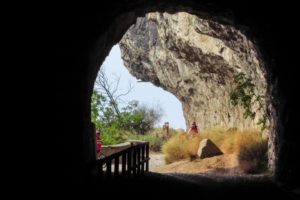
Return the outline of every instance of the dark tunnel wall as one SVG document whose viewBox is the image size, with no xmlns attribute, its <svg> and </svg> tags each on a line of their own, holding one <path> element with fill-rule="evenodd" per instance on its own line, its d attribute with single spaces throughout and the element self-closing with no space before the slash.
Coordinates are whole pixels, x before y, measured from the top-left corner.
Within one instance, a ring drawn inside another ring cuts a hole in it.
<svg viewBox="0 0 300 200">
<path fill-rule="evenodd" d="M 130 25 L 134 23 L 137 16 L 141 16 L 150 11 L 166 11 L 171 12 L 184 11 L 200 15 L 204 18 L 211 17 L 223 23 L 229 23 L 240 29 L 258 46 L 265 61 L 269 74 L 268 81 L 271 86 L 270 91 L 275 98 L 274 105 L 278 119 L 276 144 L 277 156 L 275 176 L 277 181 L 290 184 L 296 184 L 296 179 L 299 175 L 299 163 L 297 165 L 299 137 L 297 133 L 297 118 L 298 98 L 295 91 L 298 91 L 297 84 L 296 61 L 297 57 L 293 51 L 291 38 L 297 38 L 293 28 L 295 24 L 289 19 L 294 19 L 292 11 L 287 14 L 277 15 L 289 5 L 276 4 L 262 5 L 253 1 L 244 1 L 237 3 L 230 1 L 219 3 L 215 1 L 205 1 L 189 0 L 185 1 L 175 0 L 162 0 L 158 1 L 148 0 L 137 0 L 127 1 L 118 0 L 114 1 L 103 1 L 98 11 L 87 16 L 69 15 L 56 15 L 54 36 L 56 48 L 54 57 L 55 81 L 55 107 L 56 117 L 54 134 L 50 136 L 57 146 L 51 153 L 55 160 L 55 164 L 52 169 L 54 176 L 63 182 L 81 183 L 88 178 L 90 174 L 89 163 L 93 161 L 93 134 L 90 122 L 90 97 L 96 75 L 100 65 L 108 54 L 112 46 L 118 42 Z"/>
</svg>

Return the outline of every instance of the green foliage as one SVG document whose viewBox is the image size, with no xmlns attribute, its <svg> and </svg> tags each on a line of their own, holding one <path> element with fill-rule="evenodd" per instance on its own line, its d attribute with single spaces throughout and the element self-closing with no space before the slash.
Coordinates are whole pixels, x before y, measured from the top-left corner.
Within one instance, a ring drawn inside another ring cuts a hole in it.
<svg viewBox="0 0 300 200">
<path fill-rule="evenodd" d="M 156 123 L 161 118 L 162 114 L 162 110 L 158 108 L 151 108 L 144 105 L 141 105 L 136 101 L 129 102 L 126 106 L 121 109 L 119 106 L 119 104 L 121 97 L 125 96 L 131 92 L 132 88 L 131 84 L 129 84 L 129 89 L 125 92 L 120 92 L 119 88 L 120 78 L 119 77 L 112 81 L 106 76 L 104 68 L 102 67 L 98 74 L 97 78 L 95 82 L 94 89 L 91 99 L 91 121 L 96 125 L 96 129 L 101 132 L 103 144 L 114 144 L 122 142 L 127 139 L 127 132 L 131 132 L 139 134 L 144 134 L 148 131 L 152 129 Z"/>
<path fill-rule="evenodd" d="M 102 122 L 101 117 L 100 113 L 103 112 L 104 108 L 104 102 L 106 102 L 106 98 L 99 93 L 98 91 L 94 90 L 91 99 L 91 120 L 95 125 L 97 130 L 101 130 L 101 128 L 103 125 L 103 120 Z"/>
<path fill-rule="evenodd" d="M 101 109 L 102 102 L 105 101 L 105 97 L 103 97 L 100 93 L 95 90 L 94 89 L 91 99 L 91 119 L 93 123 L 96 123 L 97 120 L 100 115 L 100 113 L 99 113 Z"/>
<path fill-rule="evenodd" d="M 264 129 L 268 128 L 267 123 L 267 116 L 265 115 L 263 115 L 263 117 L 259 119 L 258 123 L 256 124 L 261 125 L 261 130 L 266 130 Z"/>
<path fill-rule="evenodd" d="M 128 139 L 135 140 L 140 140 L 149 142 L 151 152 L 152 151 L 160 151 L 160 149 L 164 141 L 163 140 L 161 137 L 157 137 L 156 135 L 151 133 L 147 133 L 143 135 L 138 134 L 134 133 L 128 136 Z"/>
<path fill-rule="evenodd" d="M 126 134 L 123 133 L 127 131 L 134 132 L 140 134 L 144 134 L 148 131 L 152 129 L 156 123 L 161 117 L 162 113 L 161 109 L 156 109 L 141 105 L 136 101 L 129 102 L 119 113 L 116 112 L 115 105 L 111 104 L 99 91 L 94 90 L 91 100 L 91 118 L 92 122 L 96 125 L 96 129 L 101 132 L 102 136 L 102 140 L 103 144 L 115 144 L 123 142 L 127 139 Z"/>
<path fill-rule="evenodd" d="M 108 145 L 117 144 L 123 142 L 127 139 L 126 134 L 125 132 L 122 132 L 116 124 L 112 124 L 112 125 L 108 127 L 103 129 L 102 136 L 101 134 L 102 142 L 103 144 Z"/>
<path fill-rule="evenodd" d="M 234 76 L 234 80 L 235 88 L 231 91 L 230 96 L 230 101 L 233 106 L 241 105 L 244 109 L 245 110 L 243 114 L 245 118 L 249 118 L 254 119 L 256 115 L 256 112 L 261 111 L 263 111 L 263 117 L 259 119 L 257 125 L 261 125 L 261 129 L 262 131 L 267 128 L 267 118 L 265 109 L 264 109 L 262 101 L 263 101 L 263 96 L 260 95 L 255 93 L 256 89 L 254 83 L 253 85 L 252 79 L 248 77 L 243 73 L 240 73 Z M 259 107 L 259 108 L 255 110 L 253 109 L 253 105 L 255 104 L 258 103 Z"/>
<path fill-rule="evenodd" d="M 163 129 L 159 128 L 154 128 L 150 130 L 145 134 L 144 135 L 133 133 L 132 133 L 128 135 L 128 139 L 148 141 L 150 146 L 150 150 L 159 152 L 164 143 L 168 141 L 170 138 L 171 137 L 177 133 L 178 131 L 174 129 L 170 129 L 169 134 L 168 136 L 165 131 Z"/>
</svg>

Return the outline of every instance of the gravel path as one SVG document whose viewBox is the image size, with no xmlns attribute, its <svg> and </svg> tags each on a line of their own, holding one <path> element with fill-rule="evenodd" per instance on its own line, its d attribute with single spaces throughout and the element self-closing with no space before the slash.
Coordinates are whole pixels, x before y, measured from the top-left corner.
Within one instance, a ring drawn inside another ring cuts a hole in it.
<svg viewBox="0 0 300 200">
<path fill-rule="evenodd" d="M 162 153 L 150 152 L 150 157 L 149 166 L 149 170 L 153 172 L 158 172 L 158 168 L 159 168 L 165 165 L 164 155 Z"/>
</svg>

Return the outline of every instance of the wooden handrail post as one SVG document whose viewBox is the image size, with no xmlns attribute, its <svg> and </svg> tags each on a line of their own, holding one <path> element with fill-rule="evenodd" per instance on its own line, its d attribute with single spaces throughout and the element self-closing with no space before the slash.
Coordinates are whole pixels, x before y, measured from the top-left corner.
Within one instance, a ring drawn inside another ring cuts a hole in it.
<svg viewBox="0 0 300 200">
<path fill-rule="evenodd" d="M 140 155 L 141 151 L 139 150 L 141 150 L 141 146 L 138 146 L 136 150 L 137 150 L 137 175 L 140 176 L 140 172 L 141 170 L 140 171 L 141 166 L 141 162 Z"/>
<path fill-rule="evenodd" d="M 103 163 L 100 163 L 97 167 L 97 176 L 101 178 L 103 177 Z"/>
<path fill-rule="evenodd" d="M 112 162 L 111 161 L 113 160 L 109 159 L 106 164 L 107 169 L 106 170 L 106 177 L 109 181 L 110 180 L 112 175 L 111 172 L 111 166 Z"/>
<path fill-rule="evenodd" d="M 133 175 L 136 176 L 136 162 L 137 164 L 136 160 L 137 156 L 136 149 L 137 148 L 133 147 L 133 166 L 132 167 L 133 171 Z"/>
<path fill-rule="evenodd" d="M 119 175 L 119 156 L 117 156 L 116 158 L 115 156 L 114 169 L 114 176 L 116 179 Z"/>
<path fill-rule="evenodd" d="M 142 148 L 142 157 L 141 172 L 142 176 L 143 175 L 145 170 L 145 163 L 144 165 L 145 159 L 145 145 L 143 145 Z"/>
<path fill-rule="evenodd" d="M 126 154 L 128 153 L 124 152 L 122 155 L 122 177 L 125 177 L 126 175 Z"/>
<path fill-rule="evenodd" d="M 127 176 L 130 177 L 131 176 L 132 164 L 132 149 L 131 147 L 128 151 L 127 156 Z"/>
<path fill-rule="evenodd" d="M 146 145 L 146 160 L 147 158 L 146 165 L 146 172 L 149 172 L 149 142 L 147 142 Z"/>
</svg>

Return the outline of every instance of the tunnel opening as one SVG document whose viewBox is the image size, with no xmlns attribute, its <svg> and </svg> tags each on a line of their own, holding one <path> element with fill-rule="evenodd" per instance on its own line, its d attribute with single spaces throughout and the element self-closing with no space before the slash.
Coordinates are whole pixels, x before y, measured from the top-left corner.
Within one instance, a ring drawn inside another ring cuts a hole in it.
<svg viewBox="0 0 300 200">
<path fill-rule="evenodd" d="M 239 30 L 230 25 L 225 25 L 209 19 L 205 19 L 182 12 L 178 13 L 148 13 L 145 17 L 137 18 L 137 23 L 126 32 L 120 42 L 122 56 L 126 66 L 134 76 L 144 81 L 148 81 L 174 94 L 183 104 L 187 127 L 194 121 L 200 122 L 201 129 L 206 130 L 221 127 L 224 134 L 237 130 L 246 130 L 250 128 L 261 128 L 257 123 L 265 114 L 268 127 L 263 133 L 263 137 L 268 139 L 268 168 L 272 176 L 275 170 L 276 154 L 275 150 L 276 132 L 276 116 L 270 92 L 271 86 L 267 83 L 268 75 L 263 57 L 260 53 L 258 47 Z M 260 106 L 265 107 L 264 113 L 258 110 L 253 118 L 248 120 L 244 118 L 245 109 L 240 106 L 236 108 L 230 106 L 230 93 L 233 89 L 233 83 L 234 77 L 239 74 L 246 74 L 256 85 L 255 92 L 261 94 L 263 105 L 254 104 L 256 108 Z M 217 165 L 214 169 L 222 173 L 231 173 L 236 170 L 220 170 Z M 185 168 L 183 171 L 175 170 L 166 172 L 189 172 Z M 167 33 L 166 29 L 172 26 L 174 30 Z M 154 27 L 159 23 L 163 28 Z M 181 26 L 176 27 L 179 23 Z"/>
<path fill-rule="evenodd" d="M 112 46 L 119 42 L 124 34 L 135 21 L 137 17 L 142 17 L 147 13 L 156 11 L 173 13 L 185 11 L 205 19 L 212 19 L 227 25 L 232 25 L 242 32 L 258 46 L 266 63 L 267 79 L 268 85 L 267 92 L 273 102 L 274 109 L 271 109 L 270 115 L 274 116 L 274 147 L 274 160 L 275 182 L 291 187 L 299 186 L 299 163 L 297 159 L 299 150 L 298 117 L 299 99 L 296 92 L 298 87 L 297 82 L 299 73 L 297 73 L 297 51 L 293 51 L 295 46 L 293 41 L 288 43 L 286 39 L 298 38 L 297 33 L 294 29 L 297 16 L 297 7 L 292 4 L 277 2 L 263 4 L 259 2 L 251 1 L 236 2 L 230 1 L 225 2 L 189 0 L 184 1 L 170 0 L 155 1 L 151 0 L 138 0 L 126 1 L 117 0 L 113 1 L 104 1 L 98 12 L 80 16 L 62 13 L 50 18 L 55 20 L 51 25 L 55 28 L 50 36 L 55 42 L 54 61 L 49 63 L 49 71 L 51 78 L 50 84 L 55 92 L 54 102 L 55 122 L 55 130 L 47 139 L 56 147 L 49 149 L 54 162 L 48 162 L 52 168 L 45 175 L 63 187 L 68 184 L 71 188 L 74 183 L 81 185 L 86 183 L 91 177 L 90 164 L 94 162 L 93 151 L 94 138 L 90 116 L 90 98 L 98 70 Z M 266 191 L 264 197 L 269 198 L 268 194 L 277 198 L 276 192 Z M 258 194 L 254 192 L 249 196 L 256 198 Z M 171 182 L 160 182 L 159 187 Z M 263 191 L 267 187 L 257 186 Z M 35 160 L 40 161 L 40 155 Z M 48 179 L 43 179 L 49 183 Z M 44 169 L 37 165 L 38 168 Z"/>
</svg>

